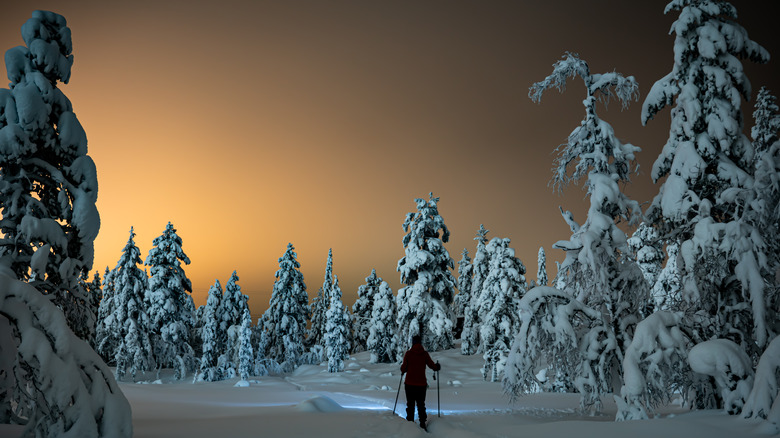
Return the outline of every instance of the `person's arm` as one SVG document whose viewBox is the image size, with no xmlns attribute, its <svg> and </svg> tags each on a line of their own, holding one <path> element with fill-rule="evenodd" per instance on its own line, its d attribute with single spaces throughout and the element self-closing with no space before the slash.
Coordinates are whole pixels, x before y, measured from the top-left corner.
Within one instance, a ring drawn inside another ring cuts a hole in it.
<svg viewBox="0 0 780 438">
<path fill-rule="evenodd" d="M 400 368 L 402 373 L 406 373 L 408 366 L 407 358 L 408 354 L 404 354 L 403 362 L 402 363 L 401 368 Z"/>
<path fill-rule="evenodd" d="M 436 363 L 434 363 L 432 359 L 428 353 L 426 351 L 426 362 L 427 366 L 435 371 L 437 371 L 441 369 L 441 368 L 440 364 Z"/>
</svg>

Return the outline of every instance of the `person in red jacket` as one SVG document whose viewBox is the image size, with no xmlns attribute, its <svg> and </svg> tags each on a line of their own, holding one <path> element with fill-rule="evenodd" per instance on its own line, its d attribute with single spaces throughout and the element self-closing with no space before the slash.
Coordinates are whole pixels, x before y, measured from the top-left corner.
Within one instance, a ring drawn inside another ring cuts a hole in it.
<svg viewBox="0 0 780 438">
<path fill-rule="evenodd" d="M 440 364 L 434 363 L 427 351 L 423 347 L 421 341 L 421 336 L 417 335 L 412 338 L 413 346 L 405 353 L 401 367 L 402 373 L 407 373 L 404 386 L 407 403 L 407 421 L 414 421 L 414 409 L 416 403 L 421 427 L 427 430 L 426 425 L 427 415 L 425 406 L 425 402 L 427 387 L 427 381 L 425 373 L 426 365 L 435 371 L 441 370 Z"/>
</svg>

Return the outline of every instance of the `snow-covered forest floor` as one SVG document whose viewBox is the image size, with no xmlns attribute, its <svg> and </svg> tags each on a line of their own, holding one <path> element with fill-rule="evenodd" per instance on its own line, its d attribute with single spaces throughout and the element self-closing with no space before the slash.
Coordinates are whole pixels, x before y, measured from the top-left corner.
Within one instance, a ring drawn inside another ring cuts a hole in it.
<svg viewBox="0 0 780 438">
<path fill-rule="evenodd" d="M 156 437 L 311 437 L 316 436 L 349 437 L 404 437 L 427 436 L 417 425 L 391 414 L 401 376 L 397 364 L 370 364 L 368 352 L 351 355 L 344 372 L 328 374 L 326 365 L 304 365 L 288 376 L 268 376 L 251 379 L 249 387 L 237 387 L 238 379 L 215 382 L 174 382 L 170 374 L 163 374 L 157 382 L 119 384 L 132 406 L 135 438 Z M 605 400 L 605 413 L 588 417 L 579 412 L 579 395 L 542 393 L 523 396 L 513 406 L 503 394 L 500 383 L 484 382 L 480 370 L 483 361 L 480 355 L 464 356 L 456 349 L 431 353 L 442 365 L 440 376 L 441 418 L 437 418 L 437 393 L 432 371 L 428 371 L 429 390 L 427 397 L 430 435 L 451 437 L 607 437 L 705 437 L 709 438 L 762 436 L 759 422 L 746 420 L 717 411 L 686 412 L 678 406 L 669 406 L 657 412 L 658 419 L 614 423 L 615 405 L 611 400 Z M 403 416 L 405 401 L 402 390 L 395 413 Z"/>
</svg>

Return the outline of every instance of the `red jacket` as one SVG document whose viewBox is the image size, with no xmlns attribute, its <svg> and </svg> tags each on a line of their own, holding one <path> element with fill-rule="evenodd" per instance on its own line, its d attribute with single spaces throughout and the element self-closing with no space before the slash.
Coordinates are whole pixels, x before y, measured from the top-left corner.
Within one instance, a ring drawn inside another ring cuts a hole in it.
<svg viewBox="0 0 780 438">
<path fill-rule="evenodd" d="M 421 344 L 415 344 L 405 353 L 401 369 L 402 373 L 407 373 L 405 384 L 413 386 L 427 386 L 427 382 L 425 374 L 425 369 L 426 365 L 432 369 L 437 371 L 441 368 L 439 364 L 433 362 L 427 351 L 423 348 Z"/>
</svg>

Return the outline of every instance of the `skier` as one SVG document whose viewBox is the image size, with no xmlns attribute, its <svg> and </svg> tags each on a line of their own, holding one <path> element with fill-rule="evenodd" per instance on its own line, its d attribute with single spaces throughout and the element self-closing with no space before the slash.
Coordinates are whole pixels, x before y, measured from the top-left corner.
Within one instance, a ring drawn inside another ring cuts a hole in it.
<svg viewBox="0 0 780 438">
<path fill-rule="evenodd" d="M 412 339 L 413 345 L 404 355 L 401 371 L 407 374 L 404 384 L 405 393 L 407 401 L 406 417 L 408 421 L 414 421 L 414 410 L 416 402 L 421 427 L 427 431 L 426 421 L 427 417 L 425 405 L 425 401 L 427 388 L 427 383 L 425 372 L 426 365 L 435 371 L 441 370 L 440 364 L 434 363 L 427 351 L 423 348 L 420 335 L 415 335 Z"/>
</svg>

